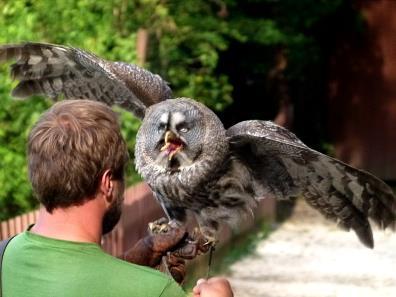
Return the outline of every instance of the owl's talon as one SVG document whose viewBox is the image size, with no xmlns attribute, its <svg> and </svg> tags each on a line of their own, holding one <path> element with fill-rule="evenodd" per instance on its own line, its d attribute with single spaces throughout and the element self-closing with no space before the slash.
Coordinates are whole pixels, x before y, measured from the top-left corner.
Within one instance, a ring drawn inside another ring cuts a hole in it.
<svg viewBox="0 0 396 297">
<path fill-rule="evenodd" d="M 194 232 L 199 232 L 204 241 L 203 246 L 210 247 L 215 247 L 215 246 L 218 242 L 217 235 L 215 231 L 201 226 L 198 230 L 194 230 Z"/>
<path fill-rule="evenodd" d="M 169 228 L 168 229 L 168 225 L 164 225 L 166 224 L 162 225 L 159 227 L 159 233 L 164 233 L 168 232 Z"/>
<path fill-rule="evenodd" d="M 218 241 L 214 238 L 210 238 L 206 237 L 205 240 L 206 238 L 206 242 L 202 245 L 210 247 L 215 247 Z"/>
<path fill-rule="evenodd" d="M 167 219 L 163 217 L 155 221 L 148 223 L 148 228 L 150 233 L 152 234 L 167 233 L 172 226 L 170 226 Z"/>
<path fill-rule="evenodd" d="M 217 245 L 218 241 L 217 236 L 216 238 L 216 233 L 201 227 L 195 227 L 191 233 L 191 235 L 189 239 L 191 242 L 191 244 L 195 244 L 198 248 L 199 254 L 204 254 L 208 252 L 211 248 L 213 248 Z"/>
<path fill-rule="evenodd" d="M 177 220 L 173 220 L 167 221 L 169 220 L 164 217 L 161 218 L 155 221 L 148 223 L 148 228 L 150 233 L 153 234 L 166 233 L 170 231 L 172 229 L 177 229 L 182 227 L 183 225 L 179 222 Z"/>
</svg>

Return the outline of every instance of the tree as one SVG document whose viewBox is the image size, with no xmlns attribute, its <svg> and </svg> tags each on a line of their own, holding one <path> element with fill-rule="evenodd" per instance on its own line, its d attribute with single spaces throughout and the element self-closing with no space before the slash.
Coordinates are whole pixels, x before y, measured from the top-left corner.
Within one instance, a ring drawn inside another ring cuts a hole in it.
<svg viewBox="0 0 396 297">
<path fill-rule="evenodd" d="M 117 0 L 111 1 L 96 1 L 88 0 L 74 1 L 31 0 L 10 1 L 0 0 L 0 26 L 7 29 L 0 32 L 0 44 L 28 41 L 37 41 L 71 45 L 91 51 L 100 56 L 110 60 L 120 60 L 132 63 L 136 61 L 136 35 L 139 28 L 146 28 L 149 32 L 150 40 L 147 67 L 172 82 L 172 87 L 176 96 L 187 96 L 199 99 L 215 109 L 219 110 L 231 101 L 231 88 L 225 76 L 216 77 L 214 73 L 218 57 L 218 51 L 226 47 L 223 35 L 228 34 L 225 22 L 217 18 L 216 14 L 206 2 L 187 1 L 174 4 L 163 1 L 148 0 L 134 1 Z M 28 183 L 25 150 L 28 132 L 41 113 L 51 105 L 51 101 L 40 98 L 35 98 L 24 101 L 15 101 L 9 95 L 11 88 L 16 85 L 8 77 L 7 65 L 0 65 L 0 95 L 2 103 L 0 109 L 0 188 L 0 220 L 19 214 L 37 205 Z M 140 122 L 131 115 L 117 108 L 122 120 L 122 132 L 128 141 L 131 154 L 133 154 L 134 140 Z M 128 175 L 129 183 L 140 179 L 132 169 Z M 195 28 L 202 21 L 202 26 Z"/>
<path fill-rule="evenodd" d="M 110 60 L 120 60 L 133 63 L 146 61 L 143 66 L 160 75 L 170 82 L 175 97 L 191 97 L 204 103 L 220 114 L 226 122 L 230 123 L 232 118 L 236 119 L 243 108 L 242 100 L 251 100 L 249 115 L 261 118 L 270 118 L 274 116 L 264 110 L 277 110 L 279 103 L 278 91 L 261 93 L 250 87 L 250 91 L 245 91 L 250 82 L 259 88 L 277 89 L 279 80 L 285 87 L 282 93 L 287 96 L 291 93 L 287 88 L 297 92 L 308 91 L 306 95 L 310 96 L 308 80 L 315 76 L 315 72 L 323 61 L 323 52 L 314 31 L 322 21 L 342 8 L 343 0 L 278 0 L 219 0 L 203 1 L 191 0 L 177 1 L 155 0 L 72 0 L 68 1 L 38 0 L 20 0 L 14 1 L 0 0 L 0 27 L 7 29 L 0 31 L 0 44 L 27 41 L 37 41 L 69 45 L 82 48 Z M 7 218 L 35 207 L 37 203 L 33 196 L 27 177 L 25 150 L 28 132 L 41 113 L 51 105 L 51 101 L 41 98 L 35 98 L 24 101 L 14 101 L 9 94 L 14 84 L 8 77 L 7 65 L 0 65 L 0 167 L 0 220 Z M 140 122 L 130 114 L 119 109 L 122 121 L 122 131 L 128 142 L 130 151 L 133 156 L 134 139 Z M 146 52 L 138 57 L 136 49 L 138 31 L 147 38 Z M 140 179 L 130 166 L 128 181 L 133 182 Z M 282 55 L 287 67 L 275 62 L 274 57 Z M 291 102 L 299 108 L 298 98 L 290 97 Z M 236 108 L 232 109 L 232 98 L 236 99 Z M 276 83 L 271 85 L 271 77 L 277 77 Z M 254 106 L 254 100 L 258 100 L 260 108 Z M 261 109 L 263 103 L 267 108 Z"/>
</svg>

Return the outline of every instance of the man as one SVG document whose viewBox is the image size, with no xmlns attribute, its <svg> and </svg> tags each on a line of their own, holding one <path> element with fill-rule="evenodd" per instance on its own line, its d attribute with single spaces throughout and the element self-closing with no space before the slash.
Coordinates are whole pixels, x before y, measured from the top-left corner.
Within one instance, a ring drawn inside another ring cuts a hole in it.
<svg viewBox="0 0 396 297">
<path fill-rule="evenodd" d="M 100 245 L 101 235 L 111 231 L 120 218 L 124 189 L 124 170 L 128 160 L 126 144 L 121 135 L 116 114 L 107 106 L 97 102 L 85 100 L 70 100 L 57 103 L 42 116 L 29 135 L 28 150 L 29 175 L 33 189 L 42 206 L 36 224 L 28 230 L 14 238 L 9 244 L 4 254 L 2 275 L 3 297 L 25 297 L 92 296 L 96 297 L 107 296 L 185 296 L 183 290 L 168 276 L 150 268 L 129 263 L 112 257 L 101 250 Z M 151 237 L 144 241 L 154 260 L 149 258 L 146 262 L 155 264 L 164 254 L 182 240 L 185 231 L 177 229 L 170 233 L 167 238 Z M 194 289 L 194 296 L 230 297 L 232 293 L 228 282 L 223 279 L 201 280 Z M 133 250 L 127 258 L 133 261 Z M 161 239 L 165 244 L 157 244 Z"/>
</svg>

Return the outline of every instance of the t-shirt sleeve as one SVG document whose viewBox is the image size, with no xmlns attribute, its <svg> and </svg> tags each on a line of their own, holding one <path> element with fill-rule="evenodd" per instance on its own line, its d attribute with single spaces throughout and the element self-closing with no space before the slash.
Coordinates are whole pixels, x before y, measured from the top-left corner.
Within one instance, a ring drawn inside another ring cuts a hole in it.
<svg viewBox="0 0 396 297">
<path fill-rule="evenodd" d="M 174 281 L 170 279 L 169 281 L 160 295 L 160 297 L 187 297 L 187 295 L 181 287 Z"/>
</svg>

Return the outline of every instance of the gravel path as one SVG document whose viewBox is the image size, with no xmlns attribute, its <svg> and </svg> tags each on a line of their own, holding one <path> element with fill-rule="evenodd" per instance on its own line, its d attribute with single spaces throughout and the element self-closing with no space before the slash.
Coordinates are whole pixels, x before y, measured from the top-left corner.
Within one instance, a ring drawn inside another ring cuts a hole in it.
<svg viewBox="0 0 396 297">
<path fill-rule="evenodd" d="M 266 239 L 259 244 L 254 254 L 247 257 L 231 266 L 231 271 L 228 276 L 235 291 L 235 297 L 255 297 L 259 296 L 284 297 L 328 297 L 332 296 L 365 297 L 374 297 L 396 296 L 396 232 L 374 230 L 375 246 L 374 250 L 365 248 L 359 241 L 354 233 L 340 230 L 332 223 L 327 222 L 303 202 L 299 201 L 292 216 Z"/>
</svg>

